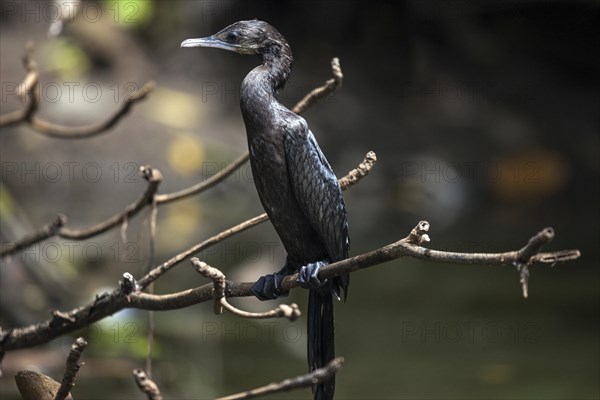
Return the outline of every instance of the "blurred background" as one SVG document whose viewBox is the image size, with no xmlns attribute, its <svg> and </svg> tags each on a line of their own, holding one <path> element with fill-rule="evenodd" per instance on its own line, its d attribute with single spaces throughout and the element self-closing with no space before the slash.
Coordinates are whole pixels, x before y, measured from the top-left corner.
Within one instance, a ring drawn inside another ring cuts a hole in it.
<svg viewBox="0 0 600 400">
<path fill-rule="evenodd" d="M 353 256 L 404 237 L 422 218 L 431 222 L 431 248 L 466 252 L 493 252 L 517 249 L 543 227 L 553 226 L 557 236 L 544 250 L 581 249 L 581 259 L 565 264 L 532 266 L 529 298 L 524 300 L 515 267 L 441 265 L 405 258 L 353 274 L 347 303 L 336 304 L 336 352 L 347 360 L 337 377 L 337 399 L 596 399 L 600 396 L 599 303 L 599 194 L 600 150 L 599 43 L 600 7 L 597 1 L 293 1 L 83 1 L 78 16 L 55 37 L 46 34 L 65 9 L 47 1 L 2 1 L 0 34 L 2 114 L 22 107 L 15 89 L 25 75 L 20 61 L 27 41 L 33 40 L 41 77 L 40 117 L 65 125 L 87 125 L 106 119 L 129 93 L 153 79 L 158 88 L 111 131 L 89 139 L 63 140 L 44 137 L 24 125 L 2 128 L 0 138 L 1 173 L 0 222 L 2 243 L 8 243 L 47 223 L 58 211 L 67 214 L 70 227 L 86 227 L 119 212 L 146 188 L 136 170 L 147 163 L 164 173 L 161 194 L 177 190 L 210 177 L 246 150 L 245 130 L 239 110 L 239 84 L 258 60 L 213 49 L 180 49 L 185 38 L 207 36 L 240 19 L 260 18 L 272 24 L 289 40 L 296 59 L 291 79 L 279 99 L 290 108 L 306 93 L 331 77 L 330 58 L 339 56 L 345 79 L 342 89 L 303 114 L 339 177 L 358 164 L 368 150 L 376 151 L 379 160 L 371 175 L 346 193 Z M 4 328 L 26 325 L 48 318 L 50 309 L 71 309 L 114 287 L 125 271 L 141 277 L 146 269 L 218 232 L 262 212 L 248 165 L 211 191 L 159 209 L 154 261 L 150 255 L 149 211 L 142 212 L 122 227 L 81 243 L 53 238 L 0 262 L 0 325 Z M 229 394 L 306 372 L 306 321 L 250 321 L 226 314 L 216 317 L 207 303 L 180 310 L 156 313 L 153 376 L 166 398 L 202 399 Z M 0 390 L 1 399 L 19 399 L 13 378 L 18 369 L 37 369 L 60 381 L 72 337 L 83 335 L 90 341 L 73 395 L 78 399 L 143 399 L 131 376 L 131 369 L 145 367 L 147 313 L 128 309 L 71 336 L 5 355 Z M 280 268 L 286 254 L 270 224 L 263 224 L 199 254 L 234 280 L 249 281 Z M 154 288 L 159 294 L 206 284 L 185 262 L 161 278 Z M 256 312 L 274 306 L 251 299 L 235 299 L 234 304 Z M 297 289 L 284 301 L 298 303 L 304 312 L 308 293 Z M 309 389 L 276 396 L 283 399 L 310 398 Z"/>
</svg>

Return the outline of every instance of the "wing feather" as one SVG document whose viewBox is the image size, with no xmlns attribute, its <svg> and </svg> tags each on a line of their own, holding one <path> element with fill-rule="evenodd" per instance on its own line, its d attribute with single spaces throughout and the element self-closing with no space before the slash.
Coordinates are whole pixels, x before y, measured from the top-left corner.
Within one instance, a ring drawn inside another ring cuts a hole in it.
<svg viewBox="0 0 600 400">
<path fill-rule="evenodd" d="M 299 123 L 286 130 L 285 144 L 286 162 L 295 196 L 302 210 L 324 245 L 332 262 L 347 258 L 349 251 L 349 238 L 347 213 L 340 185 L 330 165 L 323 154 L 314 136 L 307 126 L 305 120 L 301 119 Z M 346 290 L 349 279 L 341 276 L 341 286 Z"/>
</svg>

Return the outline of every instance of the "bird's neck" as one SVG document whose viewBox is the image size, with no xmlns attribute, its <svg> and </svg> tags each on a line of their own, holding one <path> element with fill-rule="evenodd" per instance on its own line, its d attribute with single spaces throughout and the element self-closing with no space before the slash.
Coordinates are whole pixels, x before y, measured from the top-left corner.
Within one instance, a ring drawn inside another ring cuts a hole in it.
<svg viewBox="0 0 600 400">
<path fill-rule="evenodd" d="M 278 42 L 269 46 L 259 53 L 259 58 L 262 64 L 250 72 L 246 77 L 242 85 L 242 97 L 262 97 L 266 95 L 269 97 L 274 96 L 278 90 L 284 86 L 290 74 L 293 60 L 290 48 L 288 44 L 284 42 Z"/>
<path fill-rule="evenodd" d="M 290 74 L 293 60 L 289 46 L 285 43 L 278 43 L 258 54 L 262 64 L 251 71 L 245 78 L 242 84 L 240 101 L 242 112 L 246 126 L 248 135 L 251 136 L 258 134 L 267 133 L 261 126 L 269 125 L 269 120 L 275 117 L 274 110 L 282 107 L 276 98 L 276 94 L 277 90 L 283 87 L 287 80 Z"/>
<path fill-rule="evenodd" d="M 278 42 L 268 47 L 259 54 L 259 57 L 262 62 L 262 70 L 269 85 L 269 89 L 274 93 L 284 86 L 291 72 L 292 64 L 293 60 L 290 48 L 288 44 L 284 42 L 280 43 Z"/>
</svg>

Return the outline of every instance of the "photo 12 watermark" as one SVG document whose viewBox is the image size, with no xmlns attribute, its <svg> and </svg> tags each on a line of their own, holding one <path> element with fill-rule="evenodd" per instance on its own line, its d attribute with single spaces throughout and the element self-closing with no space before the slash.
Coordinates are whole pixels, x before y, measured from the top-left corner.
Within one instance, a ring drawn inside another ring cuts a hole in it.
<svg viewBox="0 0 600 400">
<path fill-rule="evenodd" d="M 75 0 L 36 1 L 18 0 L 8 0 L 1 3 L 2 18 L 10 18 L 15 19 L 22 23 L 46 23 L 50 24 L 75 18 L 81 18 L 87 23 L 96 23 L 105 18 L 119 24 L 136 24 L 140 22 L 144 14 L 144 6 L 143 1 L 137 0 L 116 0 L 112 1 L 108 0 L 99 2 Z"/>
<path fill-rule="evenodd" d="M 516 321 L 511 323 L 501 322 L 463 321 L 459 322 L 445 321 L 427 321 L 421 320 L 401 321 L 399 337 L 401 343 L 438 344 L 476 344 L 519 343 L 534 344 L 540 341 L 542 334 L 541 326 L 537 322 L 529 321 Z"/>
</svg>

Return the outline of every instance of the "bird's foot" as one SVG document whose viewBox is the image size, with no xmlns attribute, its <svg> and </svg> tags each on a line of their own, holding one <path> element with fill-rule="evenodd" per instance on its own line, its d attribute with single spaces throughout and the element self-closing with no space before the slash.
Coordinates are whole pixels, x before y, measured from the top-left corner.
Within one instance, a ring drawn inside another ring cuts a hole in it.
<svg viewBox="0 0 600 400">
<path fill-rule="evenodd" d="M 301 267 L 298 276 L 297 281 L 300 286 L 306 289 L 312 289 L 320 287 L 324 285 L 327 281 L 326 279 L 322 281 L 318 279 L 318 274 L 321 267 L 329 264 L 329 260 L 327 258 L 326 260 L 314 262 Z"/>
<path fill-rule="evenodd" d="M 289 290 L 285 291 L 281 291 L 281 281 L 285 278 L 286 274 L 281 273 L 281 271 L 276 273 L 263 276 L 254 284 L 250 290 L 251 293 L 261 301 L 268 300 L 276 299 L 280 297 L 287 297 L 289 293 Z"/>
</svg>

